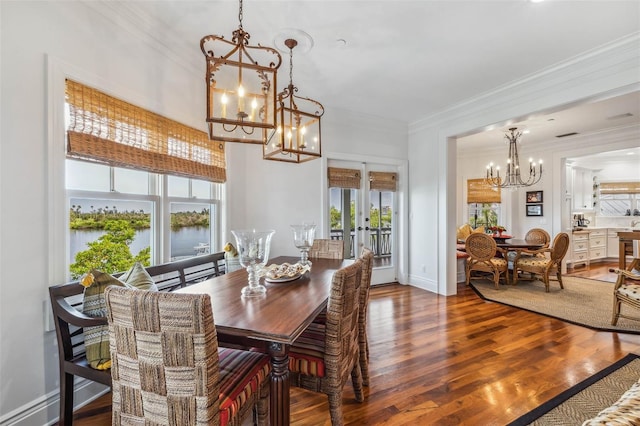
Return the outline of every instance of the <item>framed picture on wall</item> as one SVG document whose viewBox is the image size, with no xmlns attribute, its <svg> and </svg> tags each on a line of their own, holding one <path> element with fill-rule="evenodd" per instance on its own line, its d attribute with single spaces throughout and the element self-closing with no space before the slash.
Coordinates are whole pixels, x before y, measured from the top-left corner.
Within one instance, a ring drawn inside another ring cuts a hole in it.
<svg viewBox="0 0 640 426">
<path fill-rule="evenodd" d="M 527 204 L 526 207 L 526 216 L 543 216 L 543 205 L 541 204 Z"/>
<path fill-rule="evenodd" d="M 543 191 L 527 191 L 526 194 L 526 203 L 542 203 L 543 201 Z"/>
</svg>

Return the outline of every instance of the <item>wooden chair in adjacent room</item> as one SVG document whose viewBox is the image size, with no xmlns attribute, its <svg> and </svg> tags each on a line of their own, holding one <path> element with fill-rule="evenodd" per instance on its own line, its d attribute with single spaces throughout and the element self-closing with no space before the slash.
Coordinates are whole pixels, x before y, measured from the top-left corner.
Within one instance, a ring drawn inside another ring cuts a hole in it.
<svg viewBox="0 0 640 426">
<path fill-rule="evenodd" d="M 362 379 L 359 353 L 360 300 L 362 296 L 362 286 L 363 262 L 360 258 L 353 263 L 334 272 L 328 304 L 325 324 L 313 323 L 308 327 L 290 348 L 289 357 L 290 376 L 292 385 L 316 392 L 325 393 L 328 397 L 332 426 L 344 424 L 342 409 L 342 394 L 345 383 L 351 377 L 355 398 L 359 402 L 363 401 Z"/>
<path fill-rule="evenodd" d="M 524 240 L 531 243 L 541 244 L 543 245 L 537 249 L 544 249 L 548 248 L 551 242 L 551 237 L 548 232 L 543 229 L 539 228 L 531 228 L 525 235 Z M 507 257 L 509 264 L 509 269 L 513 271 L 513 266 L 515 259 L 518 254 L 519 250 L 511 250 L 507 252 Z M 546 255 L 543 253 L 539 253 L 535 255 L 539 257 L 543 257 Z M 521 256 L 531 256 L 531 254 L 524 253 L 520 253 Z"/>
<path fill-rule="evenodd" d="M 612 271 L 618 274 L 614 290 L 613 314 L 612 319 L 612 325 L 616 325 L 619 317 L 640 321 L 640 316 L 634 316 L 621 312 L 622 304 L 632 308 L 640 309 L 640 240 L 634 240 L 633 251 L 634 258 L 627 267 L 627 270 L 617 268 Z"/>
<path fill-rule="evenodd" d="M 217 335 L 209 296 L 202 294 L 183 294 L 141 291 L 112 286 L 105 291 L 112 363 L 112 424 L 136 424 L 181 425 L 191 424 L 216 425 L 239 424 L 255 409 L 254 418 L 264 425 L 267 421 L 270 365 L 268 356 L 258 353 L 218 347 Z"/>
<path fill-rule="evenodd" d="M 554 239 L 551 247 L 535 250 L 523 250 L 519 251 L 514 263 L 513 276 L 513 284 L 516 285 L 518 281 L 520 272 L 528 272 L 534 275 L 539 275 L 544 283 L 546 292 L 550 292 L 549 281 L 550 272 L 555 271 L 557 280 L 563 290 L 561 263 L 567 252 L 570 241 L 567 233 L 558 233 Z"/>
<path fill-rule="evenodd" d="M 468 255 L 466 266 L 466 284 L 469 285 L 472 271 L 478 271 L 492 274 L 493 279 L 496 289 L 498 289 L 500 276 L 504 275 L 505 281 L 508 285 L 509 279 L 508 260 L 505 258 L 506 252 L 497 246 L 493 237 L 483 233 L 473 233 L 465 239 L 465 250 Z M 498 252 L 503 257 L 497 257 Z"/>
<path fill-rule="evenodd" d="M 344 259 L 344 240 L 319 239 L 315 239 L 313 244 L 308 254 L 309 258 L 341 259 Z"/>
</svg>

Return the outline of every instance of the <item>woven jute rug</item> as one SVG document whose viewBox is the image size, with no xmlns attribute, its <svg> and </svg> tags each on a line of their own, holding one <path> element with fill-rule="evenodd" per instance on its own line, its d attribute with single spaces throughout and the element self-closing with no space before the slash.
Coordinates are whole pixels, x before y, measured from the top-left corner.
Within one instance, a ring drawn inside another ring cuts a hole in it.
<svg viewBox="0 0 640 426">
<path fill-rule="evenodd" d="M 612 405 L 636 382 L 640 379 L 640 357 L 635 354 L 629 354 L 624 358 L 597 373 L 550 400 L 511 423 L 507 426 L 523 426 L 527 425 L 542 426 L 579 426 L 585 421 L 594 417 L 602 410 Z"/>
<path fill-rule="evenodd" d="M 616 326 L 610 325 L 613 311 L 613 293 L 614 283 L 576 277 L 563 277 L 564 289 L 560 289 L 558 281 L 551 281 L 549 294 L 545 292 L 544 282 L 540 281 L 518 281 L 517 286 L 500 284 L 500 289 L 495 289 L 493 282 L 487 279 L 475 278 L 471 280 L 471 285 L 480 296 L 484 299 L 527 310 L 598 330 L 640 334 L 640 321 L 636 321 L 620 318 Z M 640 317 L 640 311 L 623 305 L 622 312 Z"/>
</svg>

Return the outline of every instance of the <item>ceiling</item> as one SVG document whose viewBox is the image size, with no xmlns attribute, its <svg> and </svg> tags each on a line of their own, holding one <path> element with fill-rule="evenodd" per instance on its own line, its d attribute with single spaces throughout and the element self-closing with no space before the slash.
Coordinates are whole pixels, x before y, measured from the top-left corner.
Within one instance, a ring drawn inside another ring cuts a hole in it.
<svg viewBox="0 0 640 426">
<path fill-rule="evenodd" d="M 412 123 L 467 100 L 520 80 L 629 35 L 640 33 L 640 1 L 583 1 L 551 0 L 535 3 L 528 0 L 466 1 L 344 0 L 284 1 L 246 0 L 243 6 L 243 27 L 251 36 L 250 43 L 270 46 L 294 30 L 306 32 L 312 39 L 309 52 L 293 49 L 293 81 L 299 90 L 299 95 L 320 101 L 327 111 L 335 108 Z M 229 38 L 238 25 L 238 0 L 211 1 L 172 0 L 122 1 L 101 0 L 87 4 L 109 14 L 140 36 L 149 38 L 161 49 L 193 70 L 205 73 L 205 61 L 198 42 L 204 35 L 214 34 Z M 639 122 L 640 94 L 636 93 L 551 113 L 540 113 L 514 124 L 530 129 L 529 139 L 554 137 L 558 134 L 573 132 L 579 133 Z M 495 127 L 491 132 L 459 139 L 461 145 L 501 141 L 505 129 L 515 123 Z M 288 52 L 283 52 L 278 84 L 280 90 L 289 83 Z M 626 113 L 633 115 L 615 119 L 608 117 Z"/>
</svg>

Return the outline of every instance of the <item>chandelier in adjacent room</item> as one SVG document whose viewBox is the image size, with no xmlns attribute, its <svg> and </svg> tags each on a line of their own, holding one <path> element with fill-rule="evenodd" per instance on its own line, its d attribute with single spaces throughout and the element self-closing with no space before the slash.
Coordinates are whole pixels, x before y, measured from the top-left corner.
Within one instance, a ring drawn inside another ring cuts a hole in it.
<svg viewBox="0 0 640 426">
<path fill-rule="evenodd" d="M 530 158 L 529 161 L 529 174 L 525 181 L 523 178 L 519 162 L 518 148 L 517 144 L 522 134 L 518 129 L 514 127 L 509 129 L 510 133 L 505 134 L 505 138 L 509 140 L 509 155 L 507 161 L 506 172 L 501 178 L 499 165 L 494 168 L 493 162 L 487 166 L 487 170 L 486 179 L 487 183 L 494 187 L 509 188 L 515 188 L 531 186 L 539 182 L 542 176 L 542 160 L 539 160 L 538 165 Z"/>
<path fill-rule="evenodd" d="M 321 118 L 324 113 L 322 104 L 309 98 L 297 96 L 298 89 L 293 83 L 293 49 L 299 44 L 297 39 L 286 38 L 283 43 L 289 50 L 290 65 L 289 84 L 278 96 L 277 119 L 277 128 L 269 132 L 263 148 L 263 159 L 300 163 L 321 157 Z M 312 43 L 310 38 L 306 33 L 299 32 L 304 38 L 309 49 Z"/>
<path fill-rule="evenodd" d="M 243 28 L 243 1 L 239 0 L 239 28 L 233 32 L 231 42 L 221 36 L 209 35 L 202 38 L 200 44 L 201 49 L 206 58 L 207 112 L 206 120 L 208 124 L 209 138 L 214 141 L 235 142 L 255 144 L 264 144 L 265 132 L 276 128 L 276 114 L 277 70 L 281 64 L 282 58 L 276 49 L 259 45 L 255 46 L 248 45 L 250 36 Z"/>
</svg>

